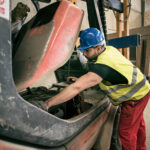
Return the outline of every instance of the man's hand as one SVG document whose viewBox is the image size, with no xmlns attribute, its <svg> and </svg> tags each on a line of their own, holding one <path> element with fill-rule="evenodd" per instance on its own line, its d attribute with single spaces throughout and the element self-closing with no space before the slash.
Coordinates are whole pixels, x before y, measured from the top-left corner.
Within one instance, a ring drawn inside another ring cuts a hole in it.
<svg viewBox="0 0 150 150">
<path fill-rule="evenodd" d="M 70 77 L 76 82 L 74 82 L 65 88 L 59 93 L 53 97 L 49 99 L 45 102 L 48 108 L 52 107 L 52 106 L 60 104 L 65 102 L 71 99 L 82 91 L 86 89 L 96 85 L 100 83 L 102 80 L 102 78 L 98 75 L 97 74 L 92 72 L 88 72 L 88 73 L 84 75 L 79 78 L 73 77 L 74 78 Z"/>
</svg>

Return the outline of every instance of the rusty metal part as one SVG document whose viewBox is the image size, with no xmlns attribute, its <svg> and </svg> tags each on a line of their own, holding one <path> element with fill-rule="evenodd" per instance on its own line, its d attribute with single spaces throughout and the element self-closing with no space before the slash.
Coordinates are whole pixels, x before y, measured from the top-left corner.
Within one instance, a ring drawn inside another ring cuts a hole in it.
<svg viewBox="0 0 150 150">
<path fill-rule="evenodd" d="M 27 15 L 29 11 L 30 13 L 30 8 L 26 5 L 21 2 L 19 2 L 16 7 L 12 10 L 12 23 L 17 22 L 15 21 L 21 20 L 22 21 Z"/>
</svg>

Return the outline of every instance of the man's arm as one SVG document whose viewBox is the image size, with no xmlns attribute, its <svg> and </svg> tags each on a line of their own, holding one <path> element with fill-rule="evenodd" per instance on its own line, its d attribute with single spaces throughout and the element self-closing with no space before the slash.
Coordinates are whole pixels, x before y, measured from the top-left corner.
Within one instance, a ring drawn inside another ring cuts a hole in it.
<svg viewBox="0 0 150 150">
<path fill-rule="evenodd" d="M 60 92 L 60 93 L 53 97 L 47 100 L 46 103 L 48 108 L 52 106 L 57 105 L 61 103 L 65 102 L 71 99 L 79 93 L 85 89 L 89 88 L 98 84 L 102 81 L 102 78 L 98 75 L 97 74 L 92 72 L 88 72 L 88 73 L 82 76 L 75 81 L 75 82 L 71 84 Z"/>
</svg>

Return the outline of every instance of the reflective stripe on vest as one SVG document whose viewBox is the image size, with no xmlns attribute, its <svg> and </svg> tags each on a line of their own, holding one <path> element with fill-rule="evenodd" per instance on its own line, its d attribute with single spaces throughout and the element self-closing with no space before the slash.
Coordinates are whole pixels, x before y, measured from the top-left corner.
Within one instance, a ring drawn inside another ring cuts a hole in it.
<svg viewBox="0 0 150 150">
<path fill-rule="evenodd" d="M 144 86 L 146 82 L 146 78 L 145 78 L 140 82 L 133 88 L 127 93 L 126 94 L 122 96 L 117 99 L 113 100 L 116 102 L 120 101 L 120 102 L 125 100 L 131 97 Z"/>
<path fill-rule="evenodd" d="M 111 88 L 108 90 L 103 90 L 105 93 L 110 94 L 113 92 L 114 92 L 120 89 L 129 87 L 135 84 L 137 80 L 137 70 L 135 66 L 133 66 L 133 72 L 132 79 L 132 83 L 129 85 L 120 85 L 113 87 L 115 88 Z"/>
</svg>

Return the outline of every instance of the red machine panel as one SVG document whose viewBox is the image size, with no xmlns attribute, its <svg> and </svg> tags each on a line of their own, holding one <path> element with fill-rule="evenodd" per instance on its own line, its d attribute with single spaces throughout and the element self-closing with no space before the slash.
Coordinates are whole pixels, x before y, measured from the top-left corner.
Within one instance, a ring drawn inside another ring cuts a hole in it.
<svg viewBox="0 0 150 150">
<path fill-rule="evenodd" d="M 40 10 L 36 16 L 26 25 L 26 32 L 17 50 L 16 49 L 16 54 L 13 61 L 13 67 L 14 79 L 18 90 L 22 90 L 30 85 L 38 79 L 48 71 L 53 71 L 62 66 L 70 57 L 74 48 L 77 37 L 79 32 L 82 19 L 83 15 L 83 11 L 76 6 L 70 2 L 66 0 L 61 1 L 51 5 L 44 8 Z"/>
</svg>

